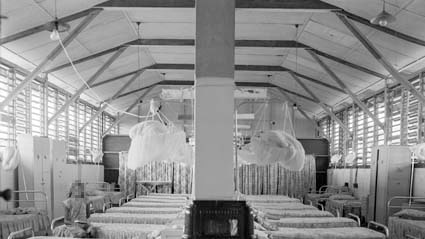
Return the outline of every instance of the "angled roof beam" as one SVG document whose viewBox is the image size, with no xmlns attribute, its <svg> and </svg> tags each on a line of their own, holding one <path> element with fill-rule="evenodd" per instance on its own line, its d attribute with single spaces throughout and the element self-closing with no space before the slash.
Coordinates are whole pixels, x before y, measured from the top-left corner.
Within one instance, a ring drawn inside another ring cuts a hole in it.
<svg viewBox="0 0 425 239">
<path fill-rule="evenodd" d="M 59 110 L 55 112 L 53 116 L 47 121 L 47 126 L 49 126 L 56 118 L 60 116 L 61 113 L 68 109 L 69 106 L 87 89 L 87 85 L 91 85 L 102 73 L 106 71 L 113 62 L 127 49 L 127 47 L 123 47 L 115 53 L 109 58 L 107 62 L 106 62 L 88 79 L 84 85 L 79 88 L 64 104 Z"/>
<path fill-rule="evenodd" d="M 115 47 L 99 52 L 73 61 L 73 64 L 76 65 L 84 62 L 89 61 L 98 57 L 99 57 L 115 52 L 123 47 L 125 45 L 121 45 L 116 47 Z M 58 66 L 56 66 L 45 71 L 46 74 L 63 69 L 71 66 L 71 63 L 66 63 Z"/>
<path fill-rule="evenodd" d="M 50 23 L 55 22 L 53 21 L 48 23 L 44 24 L 19 32 L 6 37 L 0 38 L 0 45 L 6 44 L 6 43 L 14 41 L 46 30 L 46 25 Z M 69 22 L 86 16 L 91 13 L 95 11 L 99 11 L 101 9 L 97 9 L 91 8 L 93 9 L 89 9 L 61 18 L 57 20 L 60 22 Z"/>
<path fill-rule="evenodd" d="M 348 135 L 352 136 L 352 133 L 348 127 L 320 100 L 301 80 L 295 74 L 291 74 L 291 75 L 298 84 L 313 98 L 315 103 L 319 105 L 331 118 L 339 124 Z"/>
<path fill-rule="evenodd" d="M 103 104 L 99 110 L 87 121 L 79 128 L 79 133 L 80 133 L 92 122 L 103 113 L 111 102 L 112 102 L 126 89 L 143 73 L 143 71 L 139 71 L 118 90 L 112 97 L 103 102 Z"/>
<path fill-rule="evenodd" d="M 348 87 L 346 85 L 334 72 L 321 60 L 318 55 L 312 51 L 306 50 L 322 68 L 326 71 L 328 75 L 330 75 L 333 80 L 339 85 L 360 108 L 372 119 L 377 126 L 378 126 L 383 130 L 385 129 L 384 124 L 381 122 L 379 120 L 368 108 Z"/>
<path fill-rule="evenodd" d="M 312 51 L 316 53 L 316 54 L 331 60 L 341 64 L 352 68 L 357 70 L 377 77 L 383 79 L 387 77 L 386 75 L 385 75 L 369 69 L 365 67 L 347 61 L 341 58 L 336 57 L 327 53 L 323 52 L 313 48 L 310 48 L 306 47 L 305 49 L 311 50 Z"/>
<path fill-rule="evenodd" d="M 251 71 L 286 72 L 292 72 L 292 70 L 279 66 L 272 66 L 250 65 L 236 65 L 235 68 L 236 71 Z M 147 70 L 193 70 L 195 65 L 191 64 L 155 64 L 144 68 Z M 296 75 L 314 83 L 318 84 L 333 90 L 343 93 L 345 93 L 345 91 L 333 85 L 328 84 L 321 81 L 305 75 L 299 73 L 295 73 Z M 131 72 L 121 75 L 96 83 L 91 87 L 97 87 L 123 78 L 136 73 L 138 70 Z"/>
<path fill-rule="evenodd" d="M 343 93 L 345 93 L 345 91 L 344 90 L 337 87 L 333 85 L 329 84 L 326 83 L 319 80 L 313 78 L 309 76 L 296 72 L 293 71 L 287 68 L 283 67 L 282 68 L 286 71 L 294 74 L 309 81 L 320 85 L 333 90 Z"/>
<path fill-rule="evenodd" d="M 42 62 L 12 91 L 0 104 L 0 110 L 3 110 L 12 100 L 16 98 L 19 93 L 24 89 L 26 85 L 32 82 L 32 80 L 36 78 L 38 74 L 60 54 L 63 50 L 62 46 L 59 43 L 58 46 L 52 50 Z M 72 32 L 69 33 L 63 41 L 62 43 L 64 47 L 68 46 L 77 36 L 78 34 L 82 32 L 85 27 L 99 14 L 101 10 L 96 10 L 98 11 L 93 11 L 89 13 Z"/>
<path fill-rule="evenodd" d="M 339 12 L 339 13 L 344 15 L 352 20 L 385 33 L 386 33 L 394 37 L 407 41 L 418 45 L 425 46 L 425 41 L 402 33 L 391 29 L 386 27 L 383 27 L 379 25 L 372 24 L 369 20 L 343 10 Z"/>
<path fill-rule="evenodd" d="M 393 76 L 393 78 L 397 80 L 402 86 L 413 94 L 420 101 L 425 105 L 425 95 L 416 90 L 414 86 L 397 71 L 385 58 L 372 43 L 372 42 L 368 40 L 364 34 L 360 32 L 358 28 L 348 20 L 346 16 L 342 14 L 337 14 L 338 17 L 343 23 L 351 32 L 362 44 L 377 61 Z"/>
<path fill-rule="evenodd" d="M 235 71 L 274 71 L 272 72 L 286 71 L 286 70 L 279 66 L 259 65 L 235 65 Z M 146 67 L 146 70 L 194 70 L 194 64 L 155 64 L 150 66 Z"/>
<path fill-rule="evenodd" d="M 281 66 L 277 66 L 245 65 L 235 65 L 235 71 L 254 71 L 277 72 L 291 72 L 293 71 L 289 69 Z M 193 70 L 195 65 L 191 64 L 156 64 L 151 66 L 146 68 L 146 69 L 157 70 Z M 303 78 L 312 82 L 334 90 L 343 93 L 345 93 L 345 91 L 333 85 L 328 84 L 305 75 L 298 73 L 294 73 L 297 75 Z"/>
<path fill-rule="evenodd" d="M 194 46 L 194 39 L 141 39 L 139 40 L 134 40 L 112 48 L 104 50 L 88 56 L 78 59 L 74 61 L 74 65 L 82 63 L 111 53 L 118 50 L 122 46 L 171 46 Z M 290 41 L 282 40 L 235 40 L 235 47 L 257 47 L 280 48 L 293 48 L 297 47 L 302 48 L 308 47 L 295 41 L 289 40 Z M 52 68 L 44 72 L 49 73 L 63 69 L 72 65 L 70 63 L 66 63 Z"/>
<path fill-rule="evenodd" d="M 325 11 L 340 10 L 340 8 L 334 6 L 323 2 L 318 0 L 284 0 L 286 1 L 278 0 L 261 0 L 236 0 L 236 8 L 261 9 L 271 9 L 269 8 L 278 9 L 298 10 L 311 11 Z M 111 0 L 106 2 L 99 4 L 95 7 L 110 8 L 170 8 L 195 8 L 195 0 L 126 0 Z"/>
<path fill-rule="evenodd" d="M 127 73 L 117 76 L 114 77 L 103 81 L 101 81 L 97 83 L 92 84 L 91 87 L 92 88 L 94 88 L 108 83 L 113 82 L 120 79 L 130 76 L 137 73 L 138 72 L 142 70 L 144 70 L 144 68 L 141 69 Z"/>
<path fill-rule="evenodd" d="M 103 132 L 102 133 L 102 137 L 103 137 L 111 131 L 113 127 L 115 127 L 126 115 L 126 113 L 130 113 L 133 109 L 135 107 L 140 103 L 149 92 L 153 90 L 156 84 L 154 84 L 152 85 L 147 87 L 145 92 L 140 96 L 138 97 L 136 101 L 127 108 L 125 112 L 119 115 L 111 126 Z"/>
<path fill-rule="evenodd" d="M 308 101 L 315 102 L 315 100 L 311 98 L 301 94 L 285 89 L 277 85 L 266 82 L 235 82 L 235 85 L 239 87 L 269 87 L 267 88 L 275 87 L 288 93 L 304 99 Z M 194 85 L 194 81 L 179 81 L 167 80 L 163 80 L 152 85 L 172 85 L 185 86 L 189 86 Z M 122 94 L 117 97 L 117 99 L 120 98 L 125 97 L 146 89 L 152 86 L 151 84 L 150 86 L 148 86 L 133 90 Z"/>
<path fill-rule="evenodd" d="M 382 78 L 387 77 L 384 75 L 379 73 L 337 57 L 331 55 L 313 48 L 304 44 L 291 40 L 235 40 L 235 47 L 250 47 L 283 48 L 299 48 L 310 49 L 314 50 L 317 54 L 339 63 L 371 75 Z M 145 46 L 149 45 L 160 46 L 194 46 L 194 39 L 141 39 L 139 40 L 134 40 L 112 48 L 78 59 L 74 61 L 74 65 L 88 61 L 96 58 L 113 52 L 117 50 L 122 46 L 128 45 L 129 46 Z M 44 72 L 49 73 L 63 69 L 72 65 L 70 63 L 66 63 L 52 68 Z"/>
</svg>

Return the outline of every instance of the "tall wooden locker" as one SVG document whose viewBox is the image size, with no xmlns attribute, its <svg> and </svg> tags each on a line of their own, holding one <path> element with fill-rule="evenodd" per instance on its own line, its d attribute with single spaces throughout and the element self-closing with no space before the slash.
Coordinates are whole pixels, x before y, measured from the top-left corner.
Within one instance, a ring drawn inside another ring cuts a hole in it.
<svg viewBox="0 0 425 239">
<path fill-rule="evenodd" d="M 368 221 L 372 220 L 383 224 L 387 224 L 388 216 L 392 215 L 392 211 L 387 212 L 387 203 L 389 199 L 395 196 L 409 196 L 409 186 L 411 171 L 411 152 L 407 146 L 377 146 L 372 149 L 371 177 L 368 213 Z"/>
<path fill-rule="evenodd" d="M 35 137 L 31 135 L 17 135 L 17 144 L 21 158 L 18 174 L 19 190 L 29 190 L 42 191 L 47 195 L 48 203 L 47 208 L 50 219 L 52 215 L 52 193 L 51 186 L 52 188 L 51 179 L 52 169 L 50 159 L 50 152 L 49 139 L 42 137 Z M 46 208 L 40 201 L 44 200 L 40 194 L 36 194 L 35 199 L 29 194 L 21 194 L 20 197 L 24 197 L 28 196 L 28 198 L 36 200 L 35 205 L 37 208 Z M 27 205 L 30 206 L 35 206 L 33 205 Z"/>
<path fill-rule="evenodd" d="M 73 165 L 67 164 L 67 159 L 66 142 L 57 140 L 50 140 L 50 154 L 52 165 L 52 185 L 53 195 L 52 199 L 53 219 L 64 215 L 64 210 L 63 201 L 65 200 L 71 184 L 77 177 L 77 166 Z"/>
</svg>

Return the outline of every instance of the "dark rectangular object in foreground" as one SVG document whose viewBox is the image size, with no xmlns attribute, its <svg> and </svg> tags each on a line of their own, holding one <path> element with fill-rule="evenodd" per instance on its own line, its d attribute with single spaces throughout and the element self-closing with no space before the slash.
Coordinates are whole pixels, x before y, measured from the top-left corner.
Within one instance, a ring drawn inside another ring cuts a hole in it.
<svg viewBox="0 0 425 239">
<path fill-rule="evenodd" d="M 253 238 L 253 220 L 249 206 L 247 205 L 245 201 L 220 201 L 200 200 L 196 200 L 186 209 L 185 222 L 185 229 L 183 238 L 190 239 L 218 238 L 221 239 L 244 239 Z"/>
</svg>

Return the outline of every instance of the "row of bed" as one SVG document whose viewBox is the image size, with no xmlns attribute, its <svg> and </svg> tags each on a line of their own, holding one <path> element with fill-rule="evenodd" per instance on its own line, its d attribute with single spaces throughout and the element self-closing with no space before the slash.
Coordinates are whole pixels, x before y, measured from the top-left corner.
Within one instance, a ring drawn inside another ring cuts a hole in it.
<svg viewBox="0 0 425 239">
<path fill-rule="evenodd" d="M 243 196 L 250 206 L 255 217 L 255 233 L 258 238 L 285 239 L 305 239 L 309 238 L 322 239 L 328 238 L 333 239 L 379 239 L 383 238 L 400 239 L 405 238 L 410 239 L 425 238 L 425 218 L 422 218 L 424 212 L 410 209 L 402 211 L 389 218 L 389 230 L 383 225 L 377 223 L 369 222 L 368 228 L 360 227 L 361 223 L 360 217 L 351 213 L 344 213 L 344 209 L 347 204 L 352 211 L 351 205 L 359 203 L 355 198 L 352 203 L 348 197 L 339 198 L 331 197 L 333 195 L 348 195 L 340 191 L 331 193 L 330 196 L 308 194 L 304 200 L 308 204 L 303 204 L 302 199 L 273 195 Z M 123 197 L 113 202 L 109 196 L 105 196 L 102 203 L 92 205 L 94 213 L 89 217 L 89 222 L 98 229 L 98 238 L 160 238 L 165 239 L 182 237 L 184 221 L 183 209 L 189 202 L 189 195 L 173 194 L 150 194 L 131 199 Z M 0 222 L 1 238 L 19 238 L 30 233 L 37 235 L 36 239 L 55 238 L 41 235 L 50 235 L 58 220 L 53 220 L 51 225 L 46 213 L 42 210 L 28 209 L 13 209 L 22 213 L 0 215 Z M 99 195 L 91 195 L 88 200 L 98 200 Z M 325 194 L 325 190 L 317 194 Z M 119 207 L 111 207 L 112 204 Z"/>
<path fill-rule="evenodd" d="M 101 212 L 96 212 L 90 215 L 89 222 L 97 230 L 97 238 L 123 239 L 130 238 L 161 238 L 166 239 L 181 238 L 183 231 L 183 209 L 188 202 L 188 195 L 166 194 L 151 194 L 146 196 L 141 196 L 125 203 L 117 207 L 111 207 Z M 41 233 L 30 226 L 11 234 L 10 239 L 19 238 L 32 232 L 33 236 L 29 238 L 40 239 L 48 239 L 63 238 L 65 237 L 44 236 L 35 236 L 33 235 Z M 56 227 L 63 218 L 55 218 L 50 225 L 50 230 L 46 229 L 49 235 L 54 232 Z"/>
<path fill-rule="evenodd" d="M 4 239 L 8 238 L 10 234 L 15 235 L 22 235 L 22 233 L 15 233 L 30 227 L 35 235 L 45 235 L 50 233 L 50 219 L 48 215 L 48 201 L 47 196 L 44 192 L 38 191 L 14 191 L 13 193 L 14 199 L 7 203 L 6 204 L 6 209 L 0 210 L 0 239 Z M 115 190 L 115 186 L 104 182 L 89 182 L 85 184 L 87 197 L 90 207 L 91 212 L 103 212 L 115 205 L 116 206 L 122 205 L 128 198 L 123 192 Z"/>
</svg>

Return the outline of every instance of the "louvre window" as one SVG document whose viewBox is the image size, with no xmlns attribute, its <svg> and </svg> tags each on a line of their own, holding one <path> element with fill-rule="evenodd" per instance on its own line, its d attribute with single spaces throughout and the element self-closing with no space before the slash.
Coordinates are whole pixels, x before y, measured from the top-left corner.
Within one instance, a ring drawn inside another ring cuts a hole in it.
<svg viewBox="0 0 425 239">
<path fill-rule="evenodd" d="M 388 126 L 389 130 L 388 140 L 388 144 L 393 145 L 414 145 L 425 141 L 424 132 L 425 127 L 424 118 L 424 108 L 414 95 L 399 86 L 388 90 L 388 108 L 386 105 L 384 93 L 380 93 L 364 101 L 365 104 L 369 110 L 378 120 L 384 124 L 387 114 L 389 118 Z M 385 139 L 384 130 L 379 127 L 374 121 L 357 106 L 350 106 L 336 113 L 336 116 L 344 122 L 353 134 L 353 142 L 348 136 L 336 123 L 327 116 L 319 121 L 319 125 L 330 139 L 330 149 L 333 154 L 338 153 L 344 155 L 352 152 L 356 153 L 358 165 L 369 165 L 371 161 L 371 150 L 373 146 L 381 145 L 385 145 Z M 419 78 L 411 82 L 415 88 L 424 93 L 424 80 Z"/>
<path fill-rule="evenodd" d="M 5 110 L 0 119 L 0 148 L 15 145 L 17 134 L 31 134 L 35 136 L 41 136 L 45 133 L 46 118 L 49 119 L 62 107 L 69 98 L 70 94 L 55 86 L 49 83 L 45 84 L 41 80 L 37 79 L 27 86 Z M 114 118 L 110 115 L 104 112 L 80 133 L 78 129 L 98 111 L 95 107 L 83 101 L 76 103 L 72 103 L 65 112 L 61 113 L 48 127 L 47 132 L 48 137 L 54 139 L 63 140 L 67 142 L 68 156 L 68 160 L 76 162 L 77 158 L 83 161 L 88 162 L 92 161 L 92 156 L 88 153 L 88 149 L 93 150 L 101 150 L 101 133 L 114 123 Z M 4 100 L 21 81 L 25 79 L 25 75 L 19 71 L 0 63 L 0 101 Z M 110 133 L 113 134 L 118 134 L 118 126 L 115 126 Z"/>
</svg>

